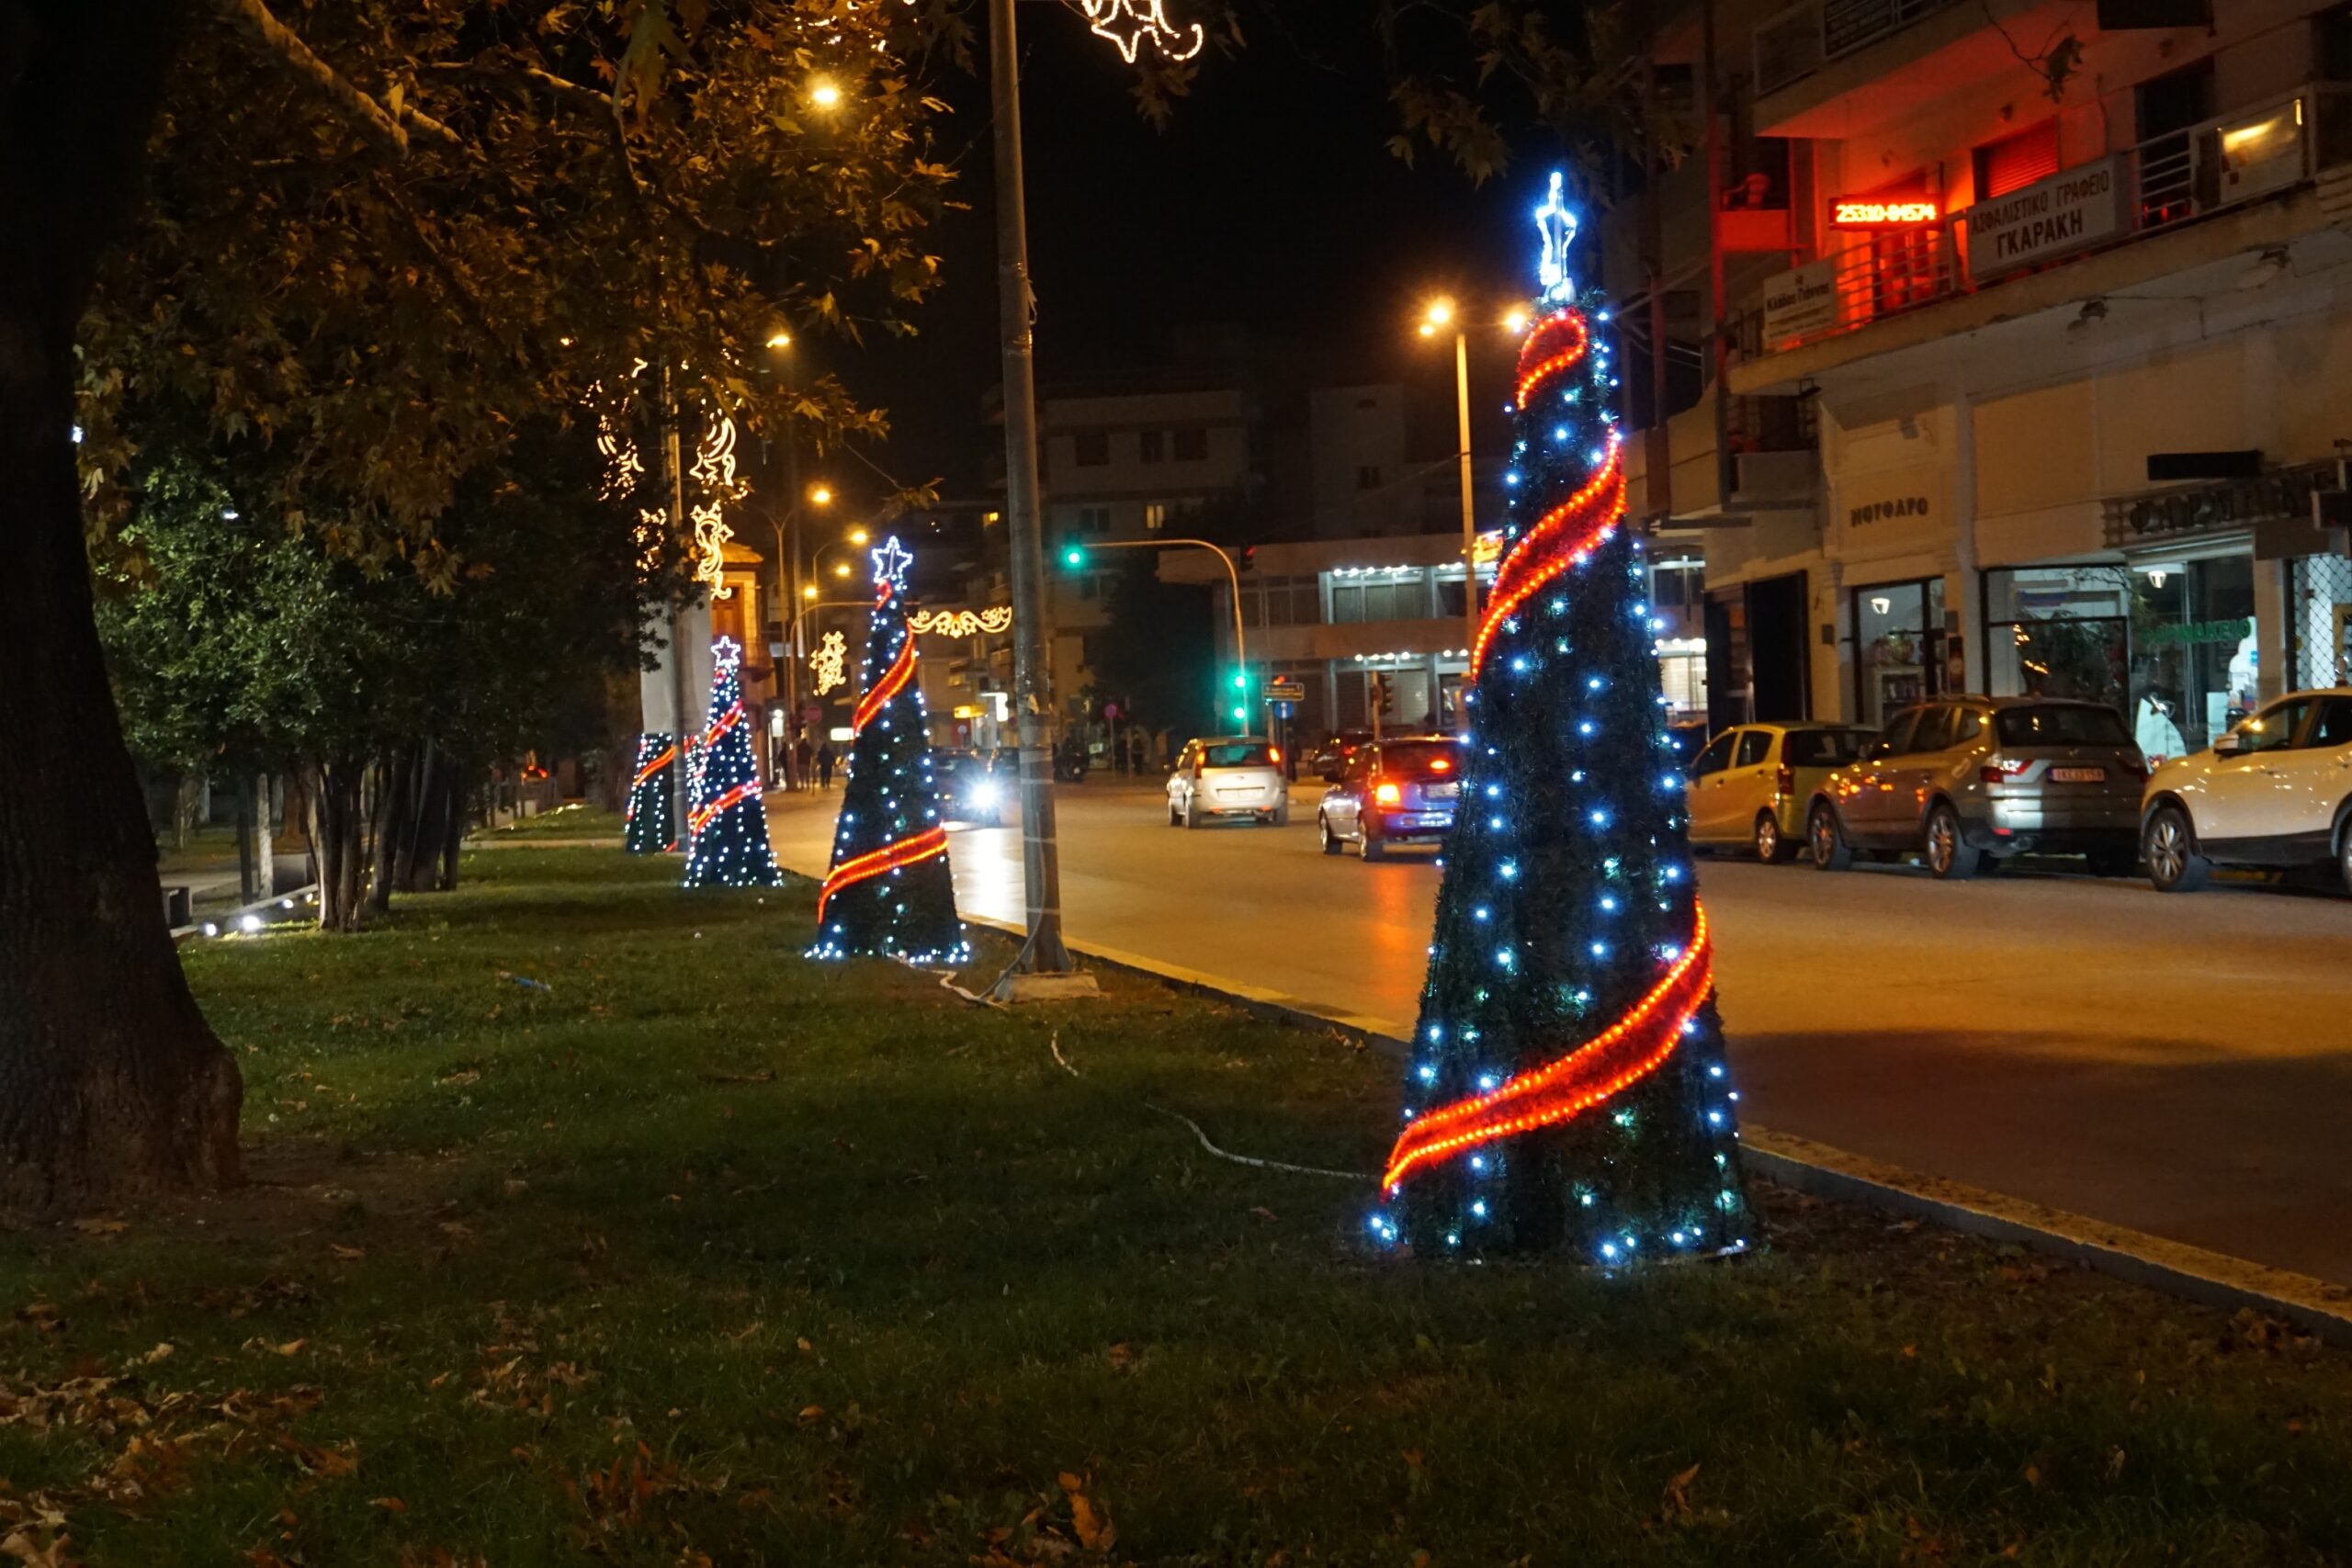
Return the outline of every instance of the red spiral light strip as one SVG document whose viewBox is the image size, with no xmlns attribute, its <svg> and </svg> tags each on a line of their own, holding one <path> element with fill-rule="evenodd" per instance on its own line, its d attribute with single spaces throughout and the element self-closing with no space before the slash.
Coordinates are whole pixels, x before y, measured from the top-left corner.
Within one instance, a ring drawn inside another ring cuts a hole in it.
<svg viewBox="0 0 2352 1568">
<path fill-rule="evenodd" d="M 1521 348 L 1517 366 L 1516 400 L 1522 409 L 1537 386 L 1573 368 L 1583 358 L 1589 348 L 1589 330 L 1580 312 L 1566 310 L 1540 321 L 1532 330 Z"/>
<path fill-rule="evenodd" d="M 854 714 L 852 729 L 854 733 L 861 732 L 888 702 L 905 689 L 913 674 L 916 655 L 914 640 L 910 635 L 903 644 L 899 653 L 879 681 L 861 699 Z"/>
<path fill-rule="evenodd" d="M 697 835 L 714 819 L 733 806 L 760 793 L 759 781 L 754 778 L 740 784 L 692 813 L 689 819 L 691 832 Z"/>
<path fill-rule="evenodd" d="M 1622 437 L 1611 430 L 1606 457 L 1593 478 L 1566 502 L 1544 515 L 1514 544 L 1498 569 L 1495 586 L 1472 649 L 1468 679 L 1475 683 L 1480 675 L 1488 648 L 1506 622 L 1533 595 L 1584 558 L 1623 519 L 1626 505 L 1626 485 L 1622 455 Z"/>
<path fill-rule="evenodd" d="M 855 884 L 914 863 L 945 853 L 947 847 L 946 829 L 944 824 L 833 866 L 820 888 L 816 915 L 821 921 L 827 903 L 833 895 Z"/>
<path fill-rule="evenodd" d="M 638 771 L 633 781 L 632 788 L 644 784 L 662 770 L 676 759 L 678 749 L 674 742 Z"/>
<path fill-rule="evenodd" d="M 1662 1066 L 1680 1043 L 1686 1025 L 1713 992 L 1712 942 L 1703 907 L 1696 910 L 1693 938 L 1661 981 L 1612 1026 L 1565 1056 L 1534 1071 L 1514 1077 L 1494 1090 L 1418 1115 L 1396 1140 L 1382 1179 L 1383 1190 L 1392 1192 L 1415 1168 L 1449 1157 L 1467 1148 L 1571 1119 L 1644 1078 Z"/>
</svg>

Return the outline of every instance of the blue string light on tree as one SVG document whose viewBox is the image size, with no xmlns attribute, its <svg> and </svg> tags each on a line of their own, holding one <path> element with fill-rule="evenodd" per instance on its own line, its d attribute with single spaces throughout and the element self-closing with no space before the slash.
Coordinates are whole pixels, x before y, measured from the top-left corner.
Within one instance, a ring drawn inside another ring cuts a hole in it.
<svg viewBox="0 0 2352 1568">
<path fill-rule="evenodd" d="M 773 857 L 741 683 L 741 647 L 723 636 L 713 644 L 713 682 L 709 708 L 712 718 L 695 747 L 689 768 L 689 846 L 684 886 L 764 886 L 775 885 L 781 875 Z"/>
<path fill-rule="evenodd" d="M 677 847 L 673 805 L 673 781 L 677 761 L 675 738 L 668 733 L 648 732 L 639 736 L 636 766 L 625 817 L 625 848 L 632 854 L 662 853 Z"/>
<path fill-rule="evenodd" d="M 1736 1122 L 1714 1001 L 1710 932 L 1691 879 L 1679 782 L 1670 774 L 1658 669 L 1637 540 L 1626 525 L 1622 439 L 1610 412 L 1608 352 L 1594 330 L 1608 315 L 1578 300 L 1566 259 L 1577 225 L 1556 173 L 1537 213 L 1541 291 L 1517 367 L 1515 466 L 1502 558 L 1465 681 L 1464 809 L 1451 833 L 1399 1134 L 1369 1226 L 1376 1241 L 1446 1256 L 1565 1252 L 1605 1266 L 1743 1249 L 1752 1231 L 1737 1159 Z"/>
<path fill-rule="evenodd" d="M 916 638 L 909 624 L 905 578 L 912 558 L 894 536 L 872 553 L 876 598 L 862 668 L 861 698 L 852 717 L 854 738 L 831 867 L 818 903 L 819 935 L 808 956 L 823 959 L 865 955 L 901 957 L 912 963 L 960 965 L 971 956 L 964 928 L 956 912 L 944 817 L 931 764 L 926 711 L 916 672 Z"/>
</svg>

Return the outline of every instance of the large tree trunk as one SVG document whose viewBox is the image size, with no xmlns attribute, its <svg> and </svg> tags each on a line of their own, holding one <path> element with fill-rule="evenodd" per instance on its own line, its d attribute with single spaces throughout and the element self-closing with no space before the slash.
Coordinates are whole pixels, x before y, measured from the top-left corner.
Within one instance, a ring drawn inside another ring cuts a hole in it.
<svg viewBox="0 0 2352 1568">
<path fill-rule="evenodd" d="M 368 764 L 353 759 L 316 764 L 306 772 L 305 794 L 310 811 L 310 837 L 316 863 L 321 930 L 350 932 L 360 928 L 363 912 L 365 825 L 361 785 Z"/>
<path fill-rule="evenodd" d="M 207 1026 L 184 979 L 165 926 L 147 807 L 119 730 L 94 623 L 73 444 L 74 335 L 102 243 L 131 196 L 179 6 L 162 0 L 0 0 L 0 725 L 20 763 L 0 770 L 0 1204 L 59 1207 L 127 1191 L 233 1181 L 241 1083 L 232 1060 Z"/>
<path fill-rule="evenodd" d="M 410 743 L 390 749 L 381 755 L 376 773 L 376 794 L 373 805 L 371 835 L 374 846 L 373 879 L 368 897 L 369 911 L 379 915 L 387 910 L 406 848 L 412 807 L 415 794 L 416 748 Z"/>
</svg>

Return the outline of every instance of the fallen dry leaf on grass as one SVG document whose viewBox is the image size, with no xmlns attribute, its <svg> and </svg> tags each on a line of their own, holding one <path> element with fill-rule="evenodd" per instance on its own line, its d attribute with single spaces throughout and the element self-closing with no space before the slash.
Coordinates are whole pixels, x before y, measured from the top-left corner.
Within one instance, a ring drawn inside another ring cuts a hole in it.
<svg viewBox="0 0 2352 1568">
<path fill-rule="evenodd" d="M 118 1219 L 96 1217 L 89 1217 L 74 1221 L 74 1229 L 88 1235 L 107 1235 L 120 1234 L 129 1228 L 128 1223 Z"/>
</svg>

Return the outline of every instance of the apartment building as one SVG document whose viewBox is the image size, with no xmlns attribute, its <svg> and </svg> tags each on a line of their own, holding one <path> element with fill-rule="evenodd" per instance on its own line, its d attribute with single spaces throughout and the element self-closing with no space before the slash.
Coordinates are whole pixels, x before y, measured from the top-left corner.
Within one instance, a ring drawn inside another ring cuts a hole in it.
<svg viewBox="0 0 2352 1568">
<path fill-rule="evenodd" d="M 1702 550 L 1715 716 L 1819 715 L 1874 723 L 1910 698 L 1951 689 L 2084 695 L 2114 704 L 2157 755 L 2194 749 L 2267 694 L 2352 676 L 2352 571 L 2344 530 L 2315 526 L 2312 496 L 2339 489 L 2337 459 L 2352 426 L 2352 7 L 2288 0 L 1823 0 L 1770 10 L 1716 0 L 1713 83 L 1716 140 L 1696 202 L 1670 189 L 1634 268 L 1671 289 L 1720 266 L 1724 367 L 1693 407 L 1644 422 L 1634 462 L 1667 492 L 1649 511 Z M 1623 286 L 1629 334 L 1679 314 Z M 1710 364 L 1712 303 L 1679 315 Z M 1662 37 L 1660 57 L 1693 58 L 1690 27 Z M 1764 434 L 1738 450 L 1743 410 Z"/>
</svg>

